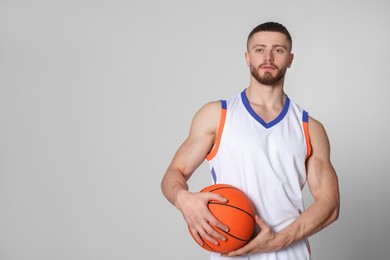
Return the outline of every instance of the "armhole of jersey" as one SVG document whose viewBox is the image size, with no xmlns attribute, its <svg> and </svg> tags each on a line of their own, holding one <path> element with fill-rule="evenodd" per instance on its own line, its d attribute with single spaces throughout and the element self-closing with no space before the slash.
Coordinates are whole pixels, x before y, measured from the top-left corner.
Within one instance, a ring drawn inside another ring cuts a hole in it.
<svg viewBox="0 0 390 260">
<path fill-rule="evenodd" d="M 210 152 L 206 157 L 207 160 L 209 161 L 213 159 L 216 155 L 218 151 L 222 135 L 225 123 L 227 110 L 227 105 L 225 100 L 221 100 L 221 109 L 220 120 L 217 134 L 217 138 L 215 142 L 215 144 Z"/>
<path fill-rule="evenodd" d="M 306 159 L 307 158 L 311 155 L 311 147 L 309 131 L 309 127 L 308 123 L 309 119 L 308 112 L 304 111 L 303 112 L 303 116 L 302 120 L 305 139 L 306 143 L 307 151 Z"/>
</svg>

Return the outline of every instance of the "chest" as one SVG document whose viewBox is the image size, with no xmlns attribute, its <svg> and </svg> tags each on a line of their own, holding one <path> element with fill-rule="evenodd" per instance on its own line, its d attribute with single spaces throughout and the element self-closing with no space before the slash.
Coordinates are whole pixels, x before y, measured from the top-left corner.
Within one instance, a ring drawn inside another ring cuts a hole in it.
<svg viewBox="0 0 390 260">
<path fill-rule="evenodd" d="M 276 124 L 268 128 L 265 127 L 256 120 L 248 113 L 244 110 L 240 110 L 236 111 L 232 111 L 227 116 L 221 144 L 227 149 L 233 151 L 246 154 L 249 153 L 276 154 L 280 156 L 293 157 L 300 157 L 304 158 L 306 153 L 306 147 L 301 117 L 292 113 L 288 113 Z"/>
</svg>

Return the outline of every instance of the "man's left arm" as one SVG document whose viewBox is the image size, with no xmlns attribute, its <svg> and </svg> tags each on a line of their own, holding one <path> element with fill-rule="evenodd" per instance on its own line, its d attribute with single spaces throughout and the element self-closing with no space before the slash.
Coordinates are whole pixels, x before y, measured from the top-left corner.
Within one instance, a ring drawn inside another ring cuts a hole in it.
<svg viewBox="0 0 390 260">
<path fill-rule="evenodd" d="M 309 207 L 293 222 L 279 232 L 274 232 L 260 217 L 256 216 L 256 220 L 261 230 L 259 234 L 245 246 L 225 256 L 237 256 L 252 253 L 278 251 L 300 240 L 308 237 L 321 230 L 336 220 L 339 214 L 340 200 L 337 175 L 330 161 L 330 147 L 328 138 L 325 130 L 321 123 L 310 117 L 309 120 L 309 131 L 312 149 L 312 154 L 307 160 L 307 181 L 311 193 L 314 199 L 313 204 Z"/>
</svg>

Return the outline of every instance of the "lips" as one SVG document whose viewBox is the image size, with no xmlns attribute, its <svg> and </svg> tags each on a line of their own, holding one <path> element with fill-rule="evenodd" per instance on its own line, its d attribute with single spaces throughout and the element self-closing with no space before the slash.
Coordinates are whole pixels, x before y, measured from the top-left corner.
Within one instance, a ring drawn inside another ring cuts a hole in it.
<svg viewBox="0 0 390 260">
<path fill-rule="evenodd" d="M 268 70 L 276 70 L 277 69 L 276 66 L 270 65 L 264 65 L 260 66 L 261 69 Z"/>
</svg>

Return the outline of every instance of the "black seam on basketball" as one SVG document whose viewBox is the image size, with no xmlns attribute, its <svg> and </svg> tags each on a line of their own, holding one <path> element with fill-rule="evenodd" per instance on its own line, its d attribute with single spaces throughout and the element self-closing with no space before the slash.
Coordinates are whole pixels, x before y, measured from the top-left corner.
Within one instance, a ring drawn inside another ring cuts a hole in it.
<svg viewBox="0 0 390 260">
<path fill-rule="evenodd" d="M 214 246 L 214 244 L 212 242 L 208 241 L 205 241 L 200 235 L 200 239 L 202 240 L 204 246 L 208 248 L 209 250 L 210 251 L 218 253 L 227 253 L 230 251 L 221 251 L 214 248 L 211 246 Z M 238 240 L 245 242 L 249 241 L 251 239 L 247 239 L 249 240 L 239 238 L 225 231 L 220 229 L 220 231 L 221 231 L 227 235 Z M 217 248 L 218 246 L 219 245 L 215 245 Z M 211 245 L 208 244 L 210 243 Z"/>
<path fill-rule="evenodd" d="M 210 192 L 211 192 L 222 189 L 234 189 L 241 192 L 244 192 L 239 189 L 234 187 L 217 187 L 219 188 L 215 188 L 209 191 Z"/>
<path fill-rule="evenodd" d="M 223 230 L 221 230 L 222 232 L 229 236 L 234 238 L 238 240 L 247 242 L 249 240 L 247 239 L 243 239 L 235 236 Z"/>
<path fill-rule="evenodd" d="M 227 253 L 230 251 L 221 251 L 219 247 L 219 249 L 219 250 L 216 249 L 211 246 L 213 246 L 218 247 L 218 245 L 214 245 L 213 243 L 208 241 L 206 243 L 205 240 L 201 237 L 200 237 L 204 244 L 204 246 L 205 246 L 210 249 L 210 251 L 216 252 L 219 253 Z M 221 230 L 222 232 L 231 237 L 244 242 L 248 242 L 250 239 L 247 240 L 239 238 L 229 233 L 222 230 Z M 208 244 L 210 243 L 211 245 Z"/>
<path fill-rule="evenodd" d="M 205 246 L 207 246 L 210 250 L 211 251 L 219 253 L 227 253 L 230 251 L 224 251 L 218 250 L 212 247 L 211 245 L 218 247 L 218 245 L 215 245 L 211 242 L 207 241 L 207 243 L 201 238 Z M 207 244 L 209 243 L 212 245 Z"/>
<path fill-rule="evenodd" d="M 251 214 L 246 211 L 236 207 L 232 205 L 216 202 L 210 201 L 209 204 L 219 204 L 229 206 L 240 210 L 246 213 L 247 214 L 255 221 L 255 219 Z M 246 196 L 247 196 L 243 191 L 237 188 L 233 187 L 218 187 L 220 188 L 215 188 L 209 191 L 210 192 L 217 191 L 215 190 L 228 189 L 233 189 L 238 191 L 242 193 Z"/>
<path fill-rule="evenodd" d="M 202 240 L 202 241 L 204 245 L 204 246 L 208 247 L 211 251 L 219 253 L 217 252 L 220 252 L 210 246 L 207 241 L 206 243 L 205 240 L 204 241 L 202 237 L 199 238 Z"/>
<path fill-rule="evenodd" d="M 229 207 L 234 208 L 241 211 L 245 213 L 251 217 L 254 222 L 255 220 L 255 218 L 248 212 L 244 210 L 233 205 L 223 203 L 211 201 L 210 200 L 209 204 L 220 205 Z"/>
</svg>

